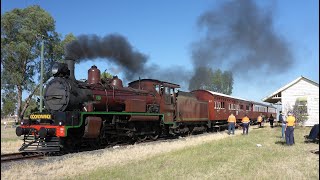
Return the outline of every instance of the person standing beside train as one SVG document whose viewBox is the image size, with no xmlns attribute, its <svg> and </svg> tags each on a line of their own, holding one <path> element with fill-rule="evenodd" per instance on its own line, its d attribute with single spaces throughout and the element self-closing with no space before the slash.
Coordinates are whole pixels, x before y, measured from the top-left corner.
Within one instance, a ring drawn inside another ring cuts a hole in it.
<svg viewBox="0 0 320 180">
<path fill-rule="evenodd" d="M 280 111 L 279 118 L 279 123 L 281 123 L 282 130 L 282 134 L 281 138 L 284 139 L 285 137 L 286 122 L 286 119 L 282 111 Z"/>
<path fill-rule="evenodd" d="M 247 115 L 246 113 L 244 117 L 243 116 L 241 123 L 242 121 L 243 129 L 243 136 L 244 134 L 248 135 L 248 132 L 250 120 Z"/>
<path fill-rule="evenodd" d="M 269 120 L 271 128 L 273 128 L 274 118 L 272 115 L 272 113 L 269 118 Z"/>
<path fill-rule="evenodd" d="M 231 114 L 228 118 L 228 134 L 230 135 L 231 130 L 232 132 L 233 136 L 234 134 L 236 122 L 236 119 L 234 115 L 233 114 L 232 112 Z"/>
<path fill-rule="evenodd" d="M 257 119 L 257 122 L 260 129 L 262 126 L 262 121 L 263 117 L 262 119 L 262 114 L 260 114 Z"/>
<path fill-rule="evenodd" d="M 293 112 L 288 112 L 288 116 L 286 120 L 287 123 L 285 132 L 286 144 L 291 146 L 292 145 L 294 144 L 294 130 L 295 122 L 295 118 L 292 113 Z"/>
</svg>

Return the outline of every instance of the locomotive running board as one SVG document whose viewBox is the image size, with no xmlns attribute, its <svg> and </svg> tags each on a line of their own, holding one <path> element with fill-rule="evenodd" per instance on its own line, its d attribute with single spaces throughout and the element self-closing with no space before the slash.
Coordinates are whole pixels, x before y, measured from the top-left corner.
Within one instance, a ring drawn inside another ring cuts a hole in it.
<svg viewBox="0 0 320 180">
<path fill-rule="evenodd" d="M 19 151 L 26 152 L 55 152 L 60 151 L 60 143 L 58 138 L 56 137 L 47 138 L 43 139 L 32 136 L 25 136 L 24 138 L 24 142 L 22 146 L 19 150 Z"/>
</svg>

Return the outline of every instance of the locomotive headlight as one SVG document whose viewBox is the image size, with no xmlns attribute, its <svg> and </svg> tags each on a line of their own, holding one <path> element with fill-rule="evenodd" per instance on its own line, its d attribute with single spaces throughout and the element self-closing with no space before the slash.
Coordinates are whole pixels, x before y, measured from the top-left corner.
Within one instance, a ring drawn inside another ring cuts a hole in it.
<svg viewBox="0 0 320 180">
<path fill-rule="evenodd" d="M 59 64 L 57 63 L 55 63 L 52 68 L 52 73 L 54 76 L 57 72 L 58 74 L 59 68 Z"/>
<path fill-rule="evenodd" d="M 59 123 L 60 127 L 62 124 L 61 120 Z"/>
</svg>

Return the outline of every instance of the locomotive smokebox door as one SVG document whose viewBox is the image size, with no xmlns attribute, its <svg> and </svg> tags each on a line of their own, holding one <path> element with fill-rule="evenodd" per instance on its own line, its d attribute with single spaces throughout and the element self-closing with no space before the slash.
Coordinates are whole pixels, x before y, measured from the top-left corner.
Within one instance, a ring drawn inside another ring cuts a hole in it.
<svg viewBox="0 0 320 180">
<path fill-rule="evenodd" d="M 99 117 L 87 117 L 85 120 L 85 129 L 83 137 L 86 138 L 97 138 L 99 136 L 101 127 L 102 119 Z"/>
</svg>

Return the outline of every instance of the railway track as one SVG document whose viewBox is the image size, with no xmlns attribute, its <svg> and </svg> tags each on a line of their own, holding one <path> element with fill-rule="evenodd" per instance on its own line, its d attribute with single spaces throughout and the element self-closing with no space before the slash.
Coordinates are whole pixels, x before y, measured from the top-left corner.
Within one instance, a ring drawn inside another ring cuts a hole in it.
<svg viewBox="0 0 320 180">
<path fill-rule="evenodd" d="M 44 157 L 44 154 L 40 153 L 25 154 L 23 153 L 11 153 L 7 154 L 1 154 L 1 163 L 15 161 L 17 161 L 29 159 L 40 159 Z"/>
</svg>

